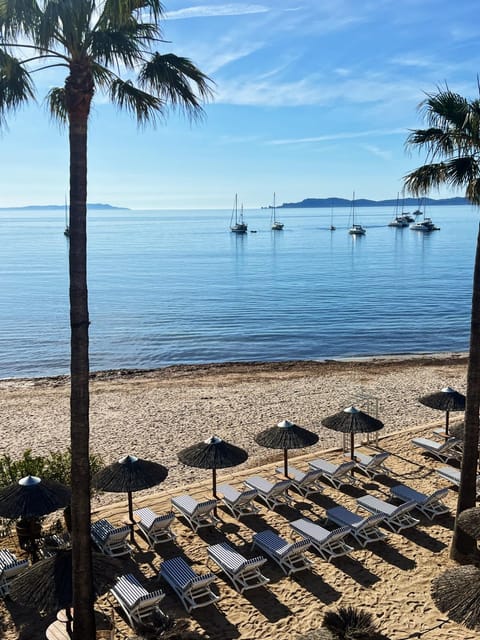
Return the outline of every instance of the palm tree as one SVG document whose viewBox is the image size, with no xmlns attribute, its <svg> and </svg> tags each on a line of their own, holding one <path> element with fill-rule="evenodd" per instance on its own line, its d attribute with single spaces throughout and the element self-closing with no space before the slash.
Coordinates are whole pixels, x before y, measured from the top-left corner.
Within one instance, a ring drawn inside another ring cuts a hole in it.
<svg viewBox="0 0 480 640">
<path fill-rule="evenodd" d="M 429 95 L 421 105 L 428 128 L 412 131 L 406 140 L 407 147 L 427 150 L 426 164 L 405 176 L 405 186 L 415 195 L 425 195 L 431 188 L 446 185 L 464 190 L 467 198 L 474 205 L 480 205 L 480 99 L 469 100 L 453 92 L 446 86 L 435 94 Z M 466 509 L 475 506 L 479 434 L 480 386 L 480 233 L 479 229 L 474 267 L 470 341 L 467 381 L 465 420 L 465 437 L 461 468 L 461 479 L 457 507 L 457 515 Z M 455 526 L 450 556 L 459 561 L 465 561 L 477 552 L 476 540 Z"/>
<path fill-rule="evenodd" d="M 154 49 L 162 42 L 159 22 L 163 15 L 163 7 L 159 0 L 0 0 L 0 125 L 4 124 L 7 113 L 15 110 L 34 97 L 33 73 L 61 66 L 65 69 L 64 85 L 50 91 L 46 99 L 50 112 L 68 126 L 70 157 L 70 249 L 69 257 L 71 346 L 71 390 L 70 394 L 71 434 L 73 578 L 75 620 L 74 639 L 89 640 L 95 638 L 90 545 L 89 417 L 89 321 L 86 264 L 87 128 L 92 99 L 97 92 L 106 93 L 114 104 L 132 113 L 140 125 L 152 122 L 164 115 L 168 106 L 178 107 L 191 117 L 202 115 L 201 102 L 211 96 L 211 81 L 188 59 L 170 54 L 161 54 Z M 124 71 L 125 79 L 119 76 Z"/>
</svg>

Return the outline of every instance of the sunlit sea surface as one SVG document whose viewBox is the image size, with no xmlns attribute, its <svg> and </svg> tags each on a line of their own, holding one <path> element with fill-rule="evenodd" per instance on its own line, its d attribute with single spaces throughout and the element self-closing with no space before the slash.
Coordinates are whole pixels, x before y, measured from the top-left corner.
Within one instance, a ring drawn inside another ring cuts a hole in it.
<svg viewBox="0 0 480 640">
<path fill-rule="evenodd" d="M 238 361 L 273 361 L 299 359 L 326 359 L 373 355 L 462 351 L 468 350 L 472 276 L 479 212 L 467 206 L 429 208 L 426 213 L 442 230 L 428 234 L 386 226 L 396 212 L 385 207 L 357 209 L 356 220 L 368 229 L 364 237 L 349 236 L 350 210 L 341 208 L 332 212 L 336 231 L 330 232 L 331 209 L 277 209 L 277 218 L 286 224 L 283 232 L 270 231 L 270 210 L 245 210 L 249 233 L 237 236 L 229 231 L 230 211 L 90 211 L 88 231 L 91 369 L 154 368 L 172 364 Z M 61 210 L 25 211 L 1 211 L 0 377 L 35 377 L 69 372 L 68 239 L 63 235 L 64 215 Z"/>
</svg>

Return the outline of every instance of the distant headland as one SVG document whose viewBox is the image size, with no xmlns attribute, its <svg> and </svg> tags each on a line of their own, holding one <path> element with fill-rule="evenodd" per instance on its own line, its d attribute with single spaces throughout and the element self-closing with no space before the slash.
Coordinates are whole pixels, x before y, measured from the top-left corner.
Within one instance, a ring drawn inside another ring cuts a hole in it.
<svg viewBox="0 0 480 640">
<path fill-rule="evenodd" d="M 65 205 L 26 205 L 28 206 L 14 207 L 0 207 L 0 210 L 53 210 L 65 209 Z M 130 210 L 126 207 L 113 206 L 109 204 L 95 203 L 87 203 L 87 209 L 114 210 Z"/>
<path fill-rule="evenodd" d="M 308 198 L 296 203 L 284 203 L 276 208 L 316 208 L 347 207 L 352 205 L 352 200 L 341 198 L 332 197 L 328 198 Z M 426 205 L 439 206 L 466 205 L 471 204 L 466 198 L 462 197 L 445 198 L 441 199 L 425 198 L 415 198 L 407 197 L 399 201 L 405 206 L 415 206 Z M 366 199 L 356 199 L 354 204 L 358 207 L 390 207 L 397 205 L 397 199 L 382 200 L 378 201 Z M 261 208 L 272 208 L 270 206 Z"/>
</svg>

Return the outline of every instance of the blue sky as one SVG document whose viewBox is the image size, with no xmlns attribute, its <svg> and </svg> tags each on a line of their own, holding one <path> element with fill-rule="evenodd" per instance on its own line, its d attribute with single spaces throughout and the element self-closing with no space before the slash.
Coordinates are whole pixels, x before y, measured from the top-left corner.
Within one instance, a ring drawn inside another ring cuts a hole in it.
<svg viewBox="0 0 480 640">
<path fill-rule="evenodd" d="M 119 112 L 99 96 L 92 110 L 89 133 L 89 202 L 104 202 L 139 209 L 230 209 L 236 191 L 247 209 L 269 204 L 276 190 L 277 203 L 297 201 L 307 197 L 352 197 L 378 199 L 395 198 L 405 173 L 421 164 L 424 157 L 405 152 L 404 143 L 409 129 L 423 124 L 417 108 L 425 94 L 448 82 L 449 88 L 470 97 L 476 94 L 480 65 L 478 0 L 261 0 L 251 2 L 211 0 L 165 0 L 164 38 L 168 41 L 161 50 L 189 57 L 216 82 L 214 99 L 205 106 L 205 119 L 195 124 L 172 111 L 158 127 L 139 130 L 129 115 Z M 9 118 L 9 129 L 1 134 L 0 207 L 31 204 L 62 204 L 68 187 L 67 134 L 51 121 L 41 100 L 50 86 L 63 80 L 52 71 L 36 75 L 39 102 Z"/>
</svg>

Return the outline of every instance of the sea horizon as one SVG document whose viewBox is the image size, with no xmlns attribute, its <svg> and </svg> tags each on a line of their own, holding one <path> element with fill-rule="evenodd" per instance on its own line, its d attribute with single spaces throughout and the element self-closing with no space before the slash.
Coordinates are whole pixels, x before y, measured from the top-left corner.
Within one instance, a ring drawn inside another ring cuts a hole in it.
<svg viewBox="0 0 480 640">
<path fill-rule="evenodd" d="M 90 329 L 90 367 L 92 371 L 161 369 L 169 366 L 245 362 L 319 361 L 467 351 L 469 342 L 471 293 L 477 218 L 470 207 L 430 207 L 426 212 L 441 229 L 429 234 L 387 227 L 395 212 L 390 208 L 358 208 L 356 219 L 367 227 L 366 237 L 349 236 L 350 210 L 345 207 L 333 212 L 336 231 L 330 232 L 331 212 L 324 209 L 281 209 L 284 231 L 270 231 L 270 210 L 248 211 L 249 233 L 239 236 L 229 231 L 230 211 L 112 211 L 90 211 L 88 225 Z M 63 234 L 64 218 L 60 209 L 38 213 L 2 211 L 0 215 L 4 232 L 4 258 L 0 266 L 4 288 L 1 304 L 0 378 L 42 378 L 68 374 L 70 353 L 68 301 L 68 240 Z"/>
</svg>

